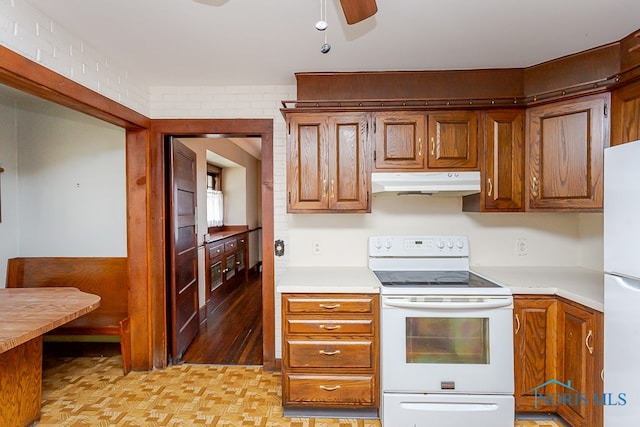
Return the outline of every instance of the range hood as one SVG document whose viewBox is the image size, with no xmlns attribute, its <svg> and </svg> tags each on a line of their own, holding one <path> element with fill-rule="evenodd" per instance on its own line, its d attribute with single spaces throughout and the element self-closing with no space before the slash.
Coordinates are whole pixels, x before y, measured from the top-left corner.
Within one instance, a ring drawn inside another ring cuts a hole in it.
<svg viewBox="0 0 640 427">
<path fill-rule="evenodd" d="M 432 172 L 372 173 L 372 193 L 378 193 L 419 194 L 449 196 L 461 196 L 475 194 L 480 192 L 480 171 L 448 171 L 446 172 Z"/>
</svg>

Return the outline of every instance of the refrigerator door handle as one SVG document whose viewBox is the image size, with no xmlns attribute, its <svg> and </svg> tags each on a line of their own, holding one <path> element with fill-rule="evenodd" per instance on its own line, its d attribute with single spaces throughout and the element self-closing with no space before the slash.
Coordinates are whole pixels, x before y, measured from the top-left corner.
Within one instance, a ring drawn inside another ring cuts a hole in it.
<svg viewBox="0 0 640 427">
<path fill-rule="evenodd" d="M 632 291 L 639 292 L 640 292 L 640 280 L 620 275 L 613 275 L 613 276 L 618 283 L 625 288 Z"/>
</svg>

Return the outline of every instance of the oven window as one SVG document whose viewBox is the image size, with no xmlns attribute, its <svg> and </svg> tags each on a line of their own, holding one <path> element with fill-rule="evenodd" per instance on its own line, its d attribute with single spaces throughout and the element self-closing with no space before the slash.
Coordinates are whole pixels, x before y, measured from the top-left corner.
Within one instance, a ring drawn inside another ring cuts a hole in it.
<svg viewBox="0 0 640 427">
<path fill-rule="evenodd" d="M 406 322 L 406 363 L 483 364 L 489 364 L 489 318 L 447 318 L 407 317 Z"/>
</svg>

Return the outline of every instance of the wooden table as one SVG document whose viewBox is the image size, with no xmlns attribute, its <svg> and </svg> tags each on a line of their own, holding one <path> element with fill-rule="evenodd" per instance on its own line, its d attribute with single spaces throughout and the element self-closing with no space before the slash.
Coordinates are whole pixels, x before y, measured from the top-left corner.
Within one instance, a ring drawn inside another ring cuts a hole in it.
<svg viewBox="0 0 640 427">
<path fill-rule="evenodd" d="M 82 292 L 75 288 L 54 287 L 44 288 L 24 288 L 0 289 L 0 427 L 27 426 L 38 420 L 40 415 L 42 380 L 42 335 L 51 330 L 97 308 L 100 304 L 100 296 Z"/>
</svg>

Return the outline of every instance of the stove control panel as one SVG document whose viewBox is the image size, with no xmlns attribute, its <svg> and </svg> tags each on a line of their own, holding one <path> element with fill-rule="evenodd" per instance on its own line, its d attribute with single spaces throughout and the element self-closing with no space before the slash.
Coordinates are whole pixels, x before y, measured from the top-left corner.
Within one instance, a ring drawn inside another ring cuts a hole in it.
<svg viewBox="0 0 640 427">
<path fill-rule="evenodd" d="M 411 236 L 373 236 L 369 237 L 369 257 L 469 257 L 469 248 L 467 236 L 455 235 L 440 235 L 418 236 L 413 235 Z"/>
</svg>

